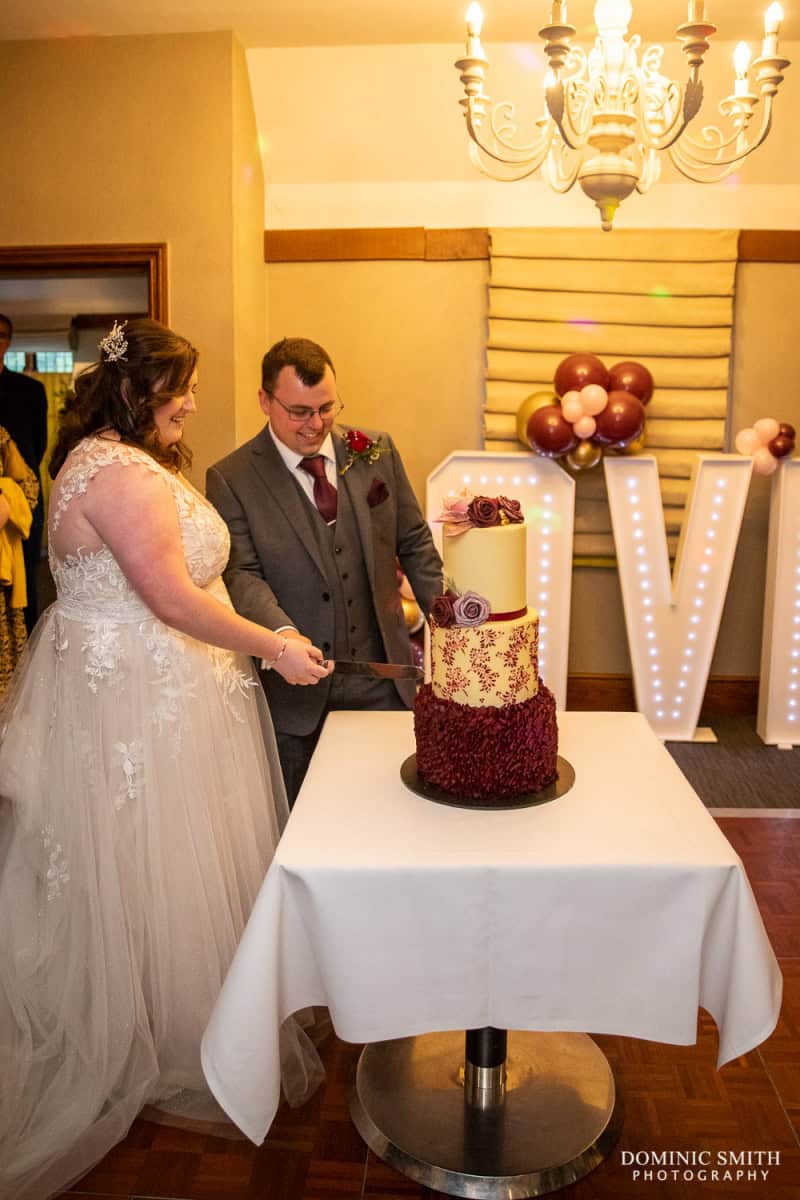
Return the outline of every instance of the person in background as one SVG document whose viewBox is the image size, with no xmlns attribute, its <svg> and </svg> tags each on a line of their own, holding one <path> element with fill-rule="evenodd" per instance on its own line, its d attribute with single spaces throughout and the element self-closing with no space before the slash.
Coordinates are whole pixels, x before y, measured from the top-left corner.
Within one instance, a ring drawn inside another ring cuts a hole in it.
<svg viewBox="0 0 800 1200">
<path fill-rule="evenodd" d="M 34 474 L 39 490 L 29 534 L 23 545 L 27 595 L 25 622 L 29 635 L 38 617 L 38 574 L 44 525 L 44 507 L 41 492 L 40 466 L 47 447 L 47 396 L 41 382 L 21 373 L 9 370 L 4 364 L 4 357 L 11 345 L 13 337 L 13 323 L 8 316 L 0 313 L 0 426 L 6 429 L 16 445 L 25 462 Z"/>
<path fill-rule="evenodd" d="M 100 361 L 80 374 L 65 407 L 50 469 L 56 473 L 49 513 L 49 550 L 58 597 L 38 623 L 0 714 L 0 1151 L 0 1196 L 40 1200 L 66 1189 L 123 1137 L 145 1104 L 193 1118 L 219 1118 L 200 1067 L 200 1039 L 288 814 L 269 712 L 250 657 L 266 658 L 291 692 L 326 678 L 321 652 L 305 640 L 286 638 L 235 614 L 221 577 L 230 550 L 226 524 L 181 473 L 190 456 L 182 441 L 185 422 L 196 410 L 197 352 L 187 340 L 151 320 L 137 318 L 102 338 Z M 292 1018 L 283 1026 L 283 1087 L 290 1102 L 300 1102 L 322 1078 L 321 1062 L 305 1034 Z"/>
<path fill-rule="evenodd" d="M 286 338 L 264 355 L 259 403 L 270 423 L 253 439 L 216 464 L 207 473 L 206 494 L 226 522 L 231 534 L 231 557 L 224 577 L 238 613 L 293 640 L 310 638 L 332 659 L 411 663 L 412 657 L 396 574 L 398 560 L 424 613 L 443 589 L 441 560 L 411 487 L 398 451 L 389 434 L 345 428 L 335 423 L 343 407 L 331 358 L 321 346 L 305 338 Z M 404 709 L 413 704 L 414 682 L 334 674 L 314 689 L 292 690 L 270 669 L 260 672 L 272 713 L 290 806 L 298 793 L 328 712 L 337 709 Z"/>
<path fill-rule="evenodd" d="M 27 641 L 27 634 L 24 616 L 27 599 L 24 546 L 29 534 L 39 494 L 39 486 L 33 472 L 24 461 L 8 432 L 0 425 L 0 700 L 4 694 Z"/>
</svg>

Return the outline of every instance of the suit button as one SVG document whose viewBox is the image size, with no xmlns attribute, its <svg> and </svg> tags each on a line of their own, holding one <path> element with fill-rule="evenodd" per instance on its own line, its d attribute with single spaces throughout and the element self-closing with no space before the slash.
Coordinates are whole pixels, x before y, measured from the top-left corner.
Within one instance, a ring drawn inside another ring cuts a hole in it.
<svg viewBox="0 0 800 1200">
<path fill-rule="evenodd" d="M 347 580 L 349 576 L 347 572 L 344 572 L 342 575 L 342 579 L 345 580 Z"/>
<path fill-rule="evenodd" d="M 350 632 L 353 633 L 357 632 L 356 631 L 356 626 L 354 625 L 353 624 L 350 628 Z"/>
<path fill-rule="evenodd" d="M 351 607 L 353 602 L 352 598 L 347 600 L 347 606 L 350 607 Z"/>
<path fill-rule="evenodd" d="M 335 552 L 338 556 L 342 551 L 342 547 L 340 546 L 335 546 L 334 548 Z"/>
<path fill-rule="evenodd" d="M 321 597 L 323 601 L 330 601 L 330 597 L 329 593 L 325 592 L 323 592 Z"/>
<path fill-rule="evenodd" d="M 330 652 L 331 646 L 329 642 L 325 641 L 322 645 L 322 650 L 326 653 Z"/>
</svg>

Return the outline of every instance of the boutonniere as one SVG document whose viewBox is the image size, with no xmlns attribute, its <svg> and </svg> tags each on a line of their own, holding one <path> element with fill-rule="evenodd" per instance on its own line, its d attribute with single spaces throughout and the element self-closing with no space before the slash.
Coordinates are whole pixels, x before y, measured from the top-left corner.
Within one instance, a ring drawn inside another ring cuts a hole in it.
<svg viewBox="0 0 800 1200">
<path fill-rule="evenodd" d="M 381 455 L 389 451 L 389 447 L 381 445 L 380 440 L 373 440 L 359 430 L 350 429 L 343 435 L 347 450 L 347 460 L 344 466 L 340 471 L 340 475 L 344 475 L 356 461 L 363 461 L 370 464 L 376 462 Z"/>
</svg>

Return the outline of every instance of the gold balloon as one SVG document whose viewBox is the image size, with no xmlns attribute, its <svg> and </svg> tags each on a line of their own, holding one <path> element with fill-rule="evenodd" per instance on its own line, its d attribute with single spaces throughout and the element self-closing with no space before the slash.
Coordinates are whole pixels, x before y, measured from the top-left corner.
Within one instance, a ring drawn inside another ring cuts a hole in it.
<svg viewBox="0 0 800 1200">
<path fill-rule="evenodd" d="M 602 457 L 602 448 L 588 440 L 581 440 L 575 449 L 569 452 L 566 456 L 567 463 L 575 470 L 589 469 L 595 466 Z"/>
<path fill-rule="evenodd" d="M 520 403 L 516 416 L 516 431 L 518 440 L 529 449 L 531 448 L 527 436 L 527 424 L 532 414 L 539 409 L 559 402 L 555 392 L 549 391 L 540 391 L 530 395 Z"/>
<path fill-rule="evenodd" d="M 640 436 L 629 443 L 623 448 L 623 454 L 628 455 L 634 455 L 642 452 L 645 447 L 645 436 L 644 431 Z"/>
<path fill-rule="evenodd" d="M 418 631 L 424 622 L 424 618 L 420 608 L 416 601 L 401 595 L 401 603 L 406 627 L 409 633 L 414 633 Z"/>
</svg>

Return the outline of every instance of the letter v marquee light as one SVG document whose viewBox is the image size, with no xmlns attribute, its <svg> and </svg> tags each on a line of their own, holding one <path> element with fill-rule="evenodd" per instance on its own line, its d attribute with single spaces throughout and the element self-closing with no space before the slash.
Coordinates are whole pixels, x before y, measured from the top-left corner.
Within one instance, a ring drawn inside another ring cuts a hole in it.
<svg viewBox="0 0 800 1200">
<path fill-rule="evenodd" d="M 800 744 L 800 459 L 782 460 L 772 478 L 765 604 L 757 726 L 757 731 L 764 742 L 786 748 Z"/>
<path fill-rule="evenodd" d="M 723 454 L 698 456 L 671 578 L 656 460 L 651 456 L 604 457 L 604 464 L 638 711 L 644 712 L 657 735 L 665 740 L 688 741 L 694 737 L 722 613 L 752 471 L 752 459 Z"/>
</svg>

